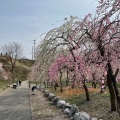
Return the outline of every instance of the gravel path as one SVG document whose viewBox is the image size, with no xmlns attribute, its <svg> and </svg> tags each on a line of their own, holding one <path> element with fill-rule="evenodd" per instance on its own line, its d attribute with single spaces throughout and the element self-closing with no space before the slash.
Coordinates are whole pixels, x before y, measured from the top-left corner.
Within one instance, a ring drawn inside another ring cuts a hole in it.
<svg viewBox="0 0 120 120">
<path fill-rule="evenodd" d="M 31 91 L 30 95 L 31 93 L 30 98 L 31 104 L 32 116 L 32 120 L 70 120 L 70 117 L 67 115 L 62 113 L 64 112 L 62 111 L 54 105 L 50 104 L 53 102 L 49 101 L 46 97 L 45 98 L 42 92 L 40 91 L 35 90 L 33 94 Z M 36 95 L 33 95 L 34 94 Z"/>
</svg>

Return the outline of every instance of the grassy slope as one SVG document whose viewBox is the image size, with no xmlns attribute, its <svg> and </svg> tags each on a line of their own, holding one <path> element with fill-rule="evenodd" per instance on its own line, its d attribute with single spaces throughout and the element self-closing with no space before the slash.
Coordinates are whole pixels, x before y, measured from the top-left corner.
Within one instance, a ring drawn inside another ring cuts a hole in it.
<svg viewBox="0 0 120 120">
<path fill-rule="evenodd" d="M 14 80 L 16 77 L 18 81 L 19 80 L 23 80 L 22 81 L 27 79 L 27 75 L 29 72 L 29 68 L 33 65 L 34 61 L 27 59 L 22 59 L 24 60 L 20 59 L 22 60 L 17 60 L 16 65 L 14 69 L 14 72 L 12 72 L 9 70 L 11 69 L 10 64 L 7 58 L 8 57 L 2 56 L 0 56 L 0 62 L 3 63 L 4 67 L 5 70 L 11 72 L 11 77 L 12 76 L 9 80 L 5 80 L 1 79 L 0 82 L 0 90 L 2 90 L 6 88 L 7 86 L 7 84 L 11 84 Z"/>
</svg>

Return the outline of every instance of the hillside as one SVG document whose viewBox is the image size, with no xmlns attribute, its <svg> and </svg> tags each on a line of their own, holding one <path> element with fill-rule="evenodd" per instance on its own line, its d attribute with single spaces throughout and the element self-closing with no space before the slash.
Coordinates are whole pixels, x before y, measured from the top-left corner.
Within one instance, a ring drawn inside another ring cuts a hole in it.
<svg viewBox="0 0 120 120">
<path fill-rule="evenodd" d="M 34 61 L 33 60 L 25 59 L 18 59 L 16 62 L 15 66 L 14 71 L 11 71 L 11 65 L 9 59 L 8 60 L 7 56 L 0 56 L 0 90 L 2 90 L 6 88 L 8 84 L 12 84 L 13 82 L 17 82 L 19 80 L 23 81 L 27 79 L 28 75 L 29 71 L 30 73 L 30 68 L 34 63 Z"/>
</svg>

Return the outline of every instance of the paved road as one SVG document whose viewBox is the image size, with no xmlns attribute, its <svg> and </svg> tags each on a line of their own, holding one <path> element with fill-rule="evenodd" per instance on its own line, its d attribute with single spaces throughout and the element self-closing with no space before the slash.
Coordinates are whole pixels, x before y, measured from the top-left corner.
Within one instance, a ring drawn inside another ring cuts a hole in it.
<svg viewBox="0 0 120 120">
<path fill-rule="evenodd" d="M 0 120 L 32 120 L 31 113 L 31 111 L 29 101 L 29 90 L 27 82 L 25 81 L 26 82 L 22 82 L 22 85 L 18 87 L 16 88 L 18 89 L 12 89 L 12 88 L 3 94 L 0 95 Z"/>
</svg>

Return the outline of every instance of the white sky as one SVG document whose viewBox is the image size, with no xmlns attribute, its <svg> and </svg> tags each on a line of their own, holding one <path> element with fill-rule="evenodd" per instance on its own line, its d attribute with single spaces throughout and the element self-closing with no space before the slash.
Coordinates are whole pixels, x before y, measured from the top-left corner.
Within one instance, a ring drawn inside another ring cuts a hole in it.
<svg viewBox="0 0 120 120">
<path fill-rule="evenodd" d="M 33 40 L 37 39 L 36 40 L 36 48 L 41 39 L 40 35 L 47 32 L 52 29 L 56 27 L 58 27 L 64 23 L 64 18 L 68 18 L 72 15 L 73 16 L 78 16 L 79 18 L 83 17 L 87 14 L 89 13 L 93 13 L 95 11 L 97 4 L 96 0 L 0 0 L 0 45 L 8 44 L 6 43 L 14 41 L 18 42 L 23 45 L 24 49 L 24 51 L 23 52 L 25 57 L 31 59 L 32 57 L 31 51 L 32 53 Z"/>
</svg>

